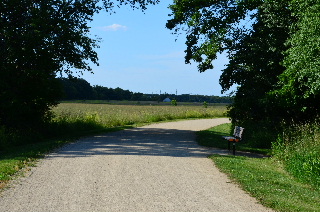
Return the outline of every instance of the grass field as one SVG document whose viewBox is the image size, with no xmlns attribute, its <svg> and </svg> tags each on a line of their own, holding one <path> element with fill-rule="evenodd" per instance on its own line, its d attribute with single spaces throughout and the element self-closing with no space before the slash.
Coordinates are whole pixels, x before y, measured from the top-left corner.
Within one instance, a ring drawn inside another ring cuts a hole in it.
<svg viewBox="0 0 320 212">
<path fill-rule="evenodd" d="M 55 121 L 60 122 L 89 121 L 98 123 L 108 128 L 111 127 L 147 123 L 180 119 L 199 118 L 207 118 L 224 117 L 227 109 L 225 105 L 211 106 L 206 108 L 200 105 L 195 106 L 183 105 L 179 106 L 165 105 L 160 106 L 158 105 L 120 105 L 98 104 L 68 103 L 62 103 L 52 110 L 56 115 Z"/>
</svg>

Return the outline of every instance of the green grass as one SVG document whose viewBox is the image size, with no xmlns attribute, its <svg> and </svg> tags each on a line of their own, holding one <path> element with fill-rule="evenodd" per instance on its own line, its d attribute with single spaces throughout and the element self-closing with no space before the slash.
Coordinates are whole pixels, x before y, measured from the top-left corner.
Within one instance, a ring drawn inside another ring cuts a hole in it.
<svg viewBox="0 0 320 212">
<path fill-rule="evenodd" d="M 46 153 L 66 143 L 68 141 L 58 140 L 54 141 L 50 140 L 49 141 L 38 143 L 12 147 L 5 150 L 1 152 L 0 161 L 0 181 L 6 181 L 11 179 L 11 176 L 15 174 L 19 170 L 27 166 L 34 165 L 34 163 L 37 159 L 42 157 L 44 153 Z"/>
<path fill-rule="evenodd" d="M 293 126 L 288 130 L 283 133 L 283 135 L 278 138 L 276 142 L 273 143 L 273 152 L 274 156 L 278 158 L 284 162 L 287 171 L 299 179 L 303 182 L 311 184 L 316 187 L 320 187 L 320 127 L 319 123 L 314 123 L 310 124 Z"/>
<path fill-rule="evenodd" d="M 59 102 L 63 104 L 66 103 L 74 103 L 93 104 L 100 104 L 119 105 L 139 105 L 158 106 L 171 106 L 172 104 L 172 102 L 152 101 L 138 101 L 120 100 L 65 100 Z M 204 103 L 202 102 L 177 102 L 177 105 L 180 106 L 203 106 Z M 220 106 L 225 107 L 228 105 L 230 105 L 230 103 L 207 103 L 207 106 Z"/>
<path fill-rule="evenodd" d="M 222 136 L 231 136 L 234 130 L 230 128 L 233 126 L 229 123 L 225 124 L 223 124 L 215 127 L 208 130 L 197 132 L 198 139 L 197 140 L 199 144 L 204 146 L 213 147 L 224 149 L 228 149 L 228 143 L 224 138 L 223 140 Z M 263 154 L 268 155 L 271 153 L 271 149 L 256 148 L 251 146 L 244 140 L 236 144 L 236 151 L 245 151 Z"/>
<path fill-rule="evenodd" d="M 303 212 L 320 211 L 320 191 L 319 187 L 303 182 L 292 174 L 286 171 L 286 168 L 283 162 L 275 157 L 271 158 L 253 158 L 238 156 L 228 156 L 214 155 L 210 157 L 221 171 L 227 174 L 233 181 L 237 183 L 246 191 L 264 205 L 277 211 L 290 212 Z M 222 140 L 221 136 L 226 135 L 230 135 L 230 130 L 231 124 L 223 124 L 208 130 L 199 132 L 197 138 L 199 144 L 223 148 L 227 148 L 227 144 Z M 243 146 L 237 145 L 237 149 L 245 150 L 247 151 L 251 149 L 244 144 Z M 265 152 L 265 150 L 260 150 L 255 148 L 251 148 L 256 152 Z"/>
<path fill-rule="evenodd" d="M 209 157 L 213 160 L 220 170 L 228 174 L 231 179 L 240 184 L 240 186 L 258 200 L 264 205 L 274 209 L 277 211 L 290 212 L 295 212 L 320 211 L 320 189 L 309 185 L 301 183 L 300 181 L 287 173 L 281 163 L 271 158 L 258 159 L 254 158 L 249 158 L 238 156 L 223 156 L 216 155 Z"/>
<path fill-rule="evenodd" d="M 18 173 L 23 174 L 22 170 L 29 170 L 28 166 L 29 167 L 34 166 L 39 158 L 42 158 L 44 154 L 71 141 L 69 140 L 49 140 L 44 142 L 19 146 L 8 148 L 4 151 L 1 151 L 0 162 L 0 189 L 4 188 L 9 181 L 14 176 Z"/>
<path fill-rule="evenodd" d="M 62 103 L 52 110 L 56 115 L 55 121 L 59 123 L 62 122 L 75 122 L 84 120 L 87 122 L 97 123 L 108 128 L 116 126 L 121 126 L 137 124 L 141 124 L 163 121 L 169 121 L 179 119 L 202 118 L 211 118 L 224 117 L 227 110 L 225 105 L 221 106 L 213 106 L 206 108 L 202 106 L 178 106 L 166 105 L 162 106 L 138 105 L 119 105 L 97 104 L 69 103 Z"/>
</svg>

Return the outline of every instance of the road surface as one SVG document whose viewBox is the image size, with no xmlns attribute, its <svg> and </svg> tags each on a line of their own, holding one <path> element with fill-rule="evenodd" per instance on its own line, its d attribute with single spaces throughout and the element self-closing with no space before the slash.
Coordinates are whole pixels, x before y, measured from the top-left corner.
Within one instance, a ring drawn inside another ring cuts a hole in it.
<svg viewBox="0 0 320 212">
<path fill-rule="evenodd" d="M 49 155 L 28 172 L 26 177 L 19 178 L 10 188 L 1 193 L 0 202 L 0 211 L 42 212 L 46 211 L 73 212 L 90 211 L 105 212 L 145 212 L 168 212 L 172 211 L 181 212 L 193 211 L 198 212 L 212 211 L 231 212 L 241 211 L 246 212 L 253 211 L 257 212 L 272 211 L 257 203 L 255 199 L 251 197 L 230 181 L 225 174 L 221 173 L 207 156 L 213 153 L 225 153 L 224 151 L 206 148 L 198 146 L 195 141 L 195 131 L 207 129 L 218 124 L 229 122 L 227 118 L 195 120 L 155 124 L 97 136 L 84 138 L 77 142 L 64 147 L 59 151 Z"/>
</svg>

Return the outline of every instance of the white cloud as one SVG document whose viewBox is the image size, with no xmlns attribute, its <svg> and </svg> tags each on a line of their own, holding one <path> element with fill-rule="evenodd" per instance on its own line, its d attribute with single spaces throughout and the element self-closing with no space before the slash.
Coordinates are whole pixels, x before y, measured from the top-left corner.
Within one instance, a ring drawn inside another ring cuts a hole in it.
<svg viewBox="0 0 320 212">
<path fill-rule="evenodd" d="M 96 27 L 99 29 L 103 31 L 120 31 L 118 30 L 126 31 L 128 29 L 127 26 L 122 25 L 118 24 L 112 24 L 112 25 L 100 27 Z"/>
</svg>

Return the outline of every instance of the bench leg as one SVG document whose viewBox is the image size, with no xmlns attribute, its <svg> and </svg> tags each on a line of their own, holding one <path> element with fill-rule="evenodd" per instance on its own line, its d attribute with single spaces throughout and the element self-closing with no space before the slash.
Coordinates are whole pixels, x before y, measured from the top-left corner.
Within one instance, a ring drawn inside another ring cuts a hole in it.
<svg viewBox="0 0 320 212">
<path fill-rule="evenodd" d="M 237 143 L 233 142 L 233 155 L 235 155 L 235 148 L 236 144 Z"/>
<path fill-rule="evenodd" d="M 231 141 L 228 141 L 228 149 L 230 152 L 230 145 Z"/>
</svg>

